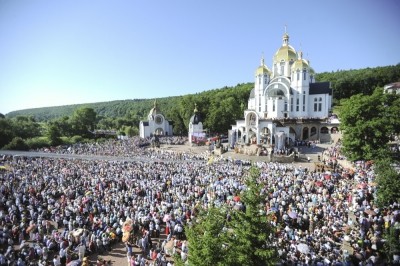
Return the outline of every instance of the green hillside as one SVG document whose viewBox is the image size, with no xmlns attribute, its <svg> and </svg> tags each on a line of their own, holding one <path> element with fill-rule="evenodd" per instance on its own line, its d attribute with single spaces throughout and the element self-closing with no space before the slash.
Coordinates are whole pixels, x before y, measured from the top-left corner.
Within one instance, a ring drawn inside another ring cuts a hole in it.
<svg viewBox="0 0 400 266">
<path fill-rule="evenodd" d="M 396 64 L 398 65 L 354 70 L 339 70 L 335 72 L 325 72 L 317 74 L 317 81 L 330 81 L 331 85 L 334 90 L 334 102 L 346 98 L 359 93 L 367 94 L 371 94 L 376 87 L 382 87 L 386 84 L 392 83 L 400 80 L 400 64 Z M 66 116 L 71 116 L 76 109 L 86 107 L 94 109 L 97 114 L 102 117 L 122 117 L 129 116 L 133 114 L 143 119 L 154 104 L 154 99 L 134 99 L 132 100 L 122 100 L 106 102 L 70 105 L 19 110 L 8 113 L 5 117 L 10 118 L 18 116 L 32 116 L 36 121 L 43 122 Z M 220 92 L 226 96 L 226 92 L 229 91 L 229 96 L 241 94 L 245 98 L 237 99 L 246 106 L 249 93 L 254 83 L 246 83 L 231 87 L 227 87 L 205 91 L 200 93 L 181 96 L 158 98 L 157 103 L 163 112 L 167 112 L 173 108 L 180 105 L 181 99 L 188 98 L 193 98 L 193 106 L 195 101 L 202 106 L 201 102 L 205 99 L 210 102 L 214 96 L 219 99 Z M 240 90 L 244 88 L 244 94 Z M 189 112 L 193 111 L 190 108 Z M 234 92 L 238 90 L 241 92 Z"/>
<path fill-rule="evenodd" d="M 151 99 L 137 99 L 51 107 L 21 110 L 8 113 L 5 117 L 0 115 L 0 148 L 15 139 L 15 144 L 23 144 L 23 140 L 34 140 L 34 143 L 28 143 L 29 147 L 43 146 L 41 137 L 45 136 L 47 140 L 51 140 L 52 145 L 61 142 L 76 142 L 78 137 L 90 138 L 87 132 L 97 129 L 117 131 L 131 136 L 138 135 L 140 121 L 146 118 L 156 99 L 159 109 L 173 125 L 175 135 L 185 135 L 188 131 L 188 122 L 193 113 L 196 104 L 200 115 L 203 119 L 203 127 L 213 133 L 226 133 L 238 119 L 242 119 L 244 110 L 247 106 L 249 94 L 255 83 L 245 83 L 234 86 L 210 90 L 199 93 L 180 96 Z M 374 90 L 392 82 L 400 81 L 400 63 L 399 65 L 355 70 L 339 70 L 335 72 L 318 73 L 317 81 L 330 81 L 333 92 L 334 112 L 336 107 L 340 105 L 340 101 L 357 94 L 371 95 Z M 61 141 L 60 137 L 70 138 L 69 141 Z"/>
</svg>

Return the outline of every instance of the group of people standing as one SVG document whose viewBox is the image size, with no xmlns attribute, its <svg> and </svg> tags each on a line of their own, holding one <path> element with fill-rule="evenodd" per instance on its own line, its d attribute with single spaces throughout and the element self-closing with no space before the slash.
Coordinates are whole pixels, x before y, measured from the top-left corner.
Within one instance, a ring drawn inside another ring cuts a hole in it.
<svg viewBox="0 0 400 266">
<path fill-rule="evenodd" d="M 91 159 L 69 159 L 3 156 L 1 163 L 4 167 L 0 174 L 0 265 L 63 265 L 75 259 L 84 265 L 84 257 L 90 254 L 107 254 L 115 244 L 123 240 L 124 226 L 128 220 L 132 221 L 134 238 L 126 241 L 128 262 L 132 265 L 173 265 L 167 245 L 170 240 L 176 245 L 185 241 L 184 227 L 191 224 L 201 208 L 207 208 L 215 204 L 227 204 L 232 206 L 242 203 L 232 200 L 233 195 L 239 195 L 245 187 L 244 180 L 251 165 L 238 164 L 236 160 L 222 159 L 209 163 L 208 154 L 179 153 L 142 147 L 143 140 L 134 139 L 114 140 L 99 144 L 83 144 L 54 149 L 60 153 L 93 155 Z M 372 165 L 350 169 L 339 167 L 330 172 L 313 171 L 296 164 L 256 162 L 252 166 L 260 169 L 259 183 L 264 185 L 265 201 L 265 214 L 274 217 L 271 221 L 277 229 L 274 240 L 282 264 L 297 265 L 345 265 L 352 257 L 367 265 L 374 265 L 382 261 L 383 234 L 388 228 L 398 225 L 400 219 L 399 205 L 395 204 L 386 209 L 379 209 L 373 202 L 376 189 L 374 185 L 375 177 Z M 185 259 L 190 255 L 190 243 L 184 242 L 184 249 L 180 249 L 181 257 Z M 352 247 L 353 255 L 342 248 L 345 241 Z M 340 146 L 335 146 L 331 157 L 340 156 Z M 115 159 L 99 159 L 98 155 L 114 156 Z M 357 187 L 358 182 L 366 185 Z"/>
</svg>

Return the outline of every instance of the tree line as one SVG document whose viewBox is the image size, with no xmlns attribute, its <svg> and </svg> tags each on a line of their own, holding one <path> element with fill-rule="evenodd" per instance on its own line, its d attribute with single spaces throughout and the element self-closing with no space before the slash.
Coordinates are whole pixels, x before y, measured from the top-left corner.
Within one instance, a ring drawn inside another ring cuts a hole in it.
<svg viewBox="0 0 400 266">
<path fill-rule="evenodd" d="M 95 103 L 29 109 L 11 112 L 2 117 L 0 132 L 1 139 L 0 147 L 2 147 L 17 137 L 29 142 L 31 138 L 46 137 L 52 137 L 48 144 L 62 143 L 63 138 L 91 138 L 88 129 L 114 130 L 123 135 L 137 135 L 140 121 L 147 120 L 147 115 L 154 104 L 154 99 L 135 99 Z M 180 96 L 157 98 L 157 106 L 167 119 L 173 122 L 175 135 L 188 134 L 188 122 L 193 113 L 196 104 L 200 115 L 203 119 L 204 128 L 215 133 L 226 133 L 237 120 L 243 118 L 243 112 L 246 106 L 251 89 L 254 87 L 254 83 L 245 83 L 234 86 L 210 90 L 199 93 Z M 386 84 L 400 80 L 400 63 L 399 65 L 355 70 L 341 70 L 334 72 L 325 72 L 317 75 L 317 81 L 330 81 L 334 92 L 334 103 L 339 106 L 342 99 L 347 99 L 354 95 L 372 95 L 375 88 L 382 87 Z M 37 140 L 30 146 L 36 146 L 40 144 Z M 81 123 L 90 123 L 89 129 Z"/>
<path fill-rule="evenodd" d="M 341 70 L 329 72 L 323 72 L 316 75 L 317 81 L 330 81 L 333 89 L 333 97 L 336 104 L 342 99 L 348 98 L 353 95 L 361 93 L 367 95 L 372 93 L 376 87 L 382 87 L 387 84 L 400 80 L 400 64 L 397 65 L 353 70 Z M 116 101 L 82 104 L 48 107 L 21 110 L 8 113 L 5 117 L 10 118 L 18 116 L 32 116 L 37 122 L 45 122 L 66 116 L 71 116 L 76 109 L 84 107 L 93 108 L 99 117 L 119 118 L 123 117 L 138 116 L 140 120 L 146 118 L 147 113 L 152 107 L 154 99 L 133 99 L 131 100 L 120 100 Z M 254 85 L 254 83 L 243 83 L 235 86 L 209 90 L 200 93 L 181 96 L 158 98 L 157 101 L 164 112 L 167 112 L 178 106 L 183 109 L 194 107 L 194 102 L 188 107 L 179 103 L 183 100 L 192 99 L 207 109 L 209 102 L 217 103 L 221 102 L 228 93 L 228 97 L 222 104 L 228 105 L 232 99 L 227 99 L 232 96 L 234 100 L 239 100 L 238 105 L 242 103 L 246 106 L 250 90 Z M 218 108 L 214 108 L 210 111 L 203 111 L 205 116 L 214 115 L 213 111 L 218 112 Z M 185 111 L 191 113 L 193 109 L 189 110 L 179 110 L 182 115 Z M 213 101 L 213 97 L 218 98 Z"/>
</svg>

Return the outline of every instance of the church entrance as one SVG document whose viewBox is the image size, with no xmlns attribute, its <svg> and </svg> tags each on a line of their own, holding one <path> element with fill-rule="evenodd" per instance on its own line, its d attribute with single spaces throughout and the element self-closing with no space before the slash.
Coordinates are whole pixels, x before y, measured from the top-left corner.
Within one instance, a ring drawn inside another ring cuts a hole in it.
<svg viewBox="0 0 400 266">
<path fill-rule="evenodd" d="M 154 131 L 154 135 L 155 135 L 159 136 L 164 135 L 164 130 L 162 128 L 158 128 Z"/>
<path fill-rule="evenodd" d="M 302 140 L 307 140 L 309 137 L 309 128 L 308 127 L 304 127 L 303 130 L 303 134 L 302 134 L 303 136 Z"/>
<path fill-rule="evenodd" d="M 251 144 L 257 144 L 257 135 L 255 131 L 257 129 L 253 129 L 253 128 L 249 130 L 249 134 L 248 138 L 249 136 L 248 142 Z"/>
</svg>

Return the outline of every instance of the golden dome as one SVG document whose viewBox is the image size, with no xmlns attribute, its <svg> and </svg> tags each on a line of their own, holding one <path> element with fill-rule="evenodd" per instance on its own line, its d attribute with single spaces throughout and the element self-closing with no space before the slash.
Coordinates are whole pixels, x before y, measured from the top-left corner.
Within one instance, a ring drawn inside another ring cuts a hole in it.
<svg viewBox="0 0 400 266">
<path fill-rule="evenodd" d="M 265 64 L 264 61 L 264 56 L 262 56 L 261 60 L 260 65 L 257 69 L 255 74 L 256 76 L 261 75 L 267 74 L 270 75 L 271 73 L 271 72 Z"/>
<path fill-rule="evenodd" d="M 307 68 L 307 69 L 311 68 L 309 66 L 309 62 L 306 60 L 302 58 L 302 52 L 300 52 L 298 53 L 298 57 L 297 59 L 292 66 L 292 71 L 294 71 L 298 69 L 303 70 L 301 69 Z"/>
<path fill-rule="evenodd" d="M 259 66 L 256 71 L 256 76 L 261 75 L 267 74 L 270 75 L 271 73 L 271 72 L 268 68 L 267 66 L 263 65 L 264 66 Z"/>
<path fill-rule="evenodd" d="M 288 61 L 295 60 L 297 58 L 295 49 L 292 46 L 288 45 L 282 45 L 275 54 L 274 58 L 274 62 Z"/>
<path fill-rule="evenodd" d="M 294 48 L 293 47 L 289 45 L 289 36 L 286 32 L 286 28 L 285 31 L 285 32 L 282 38 L 283 43 L 282 44 L 282 45 L 275 54 L 274 59 L 274 63 L 280 62 L 283 61 L 287 61 L 296 60 L 297 58 L 296 52 Z"/>
<path fill-rule="evenodd" d="M 307 61 L 303 59 L 299 59 L 295 61 L 292 67 L 293 70 L 301 69 L 305 68 L 309 68 L 309 65 Z"/>
</svg>

